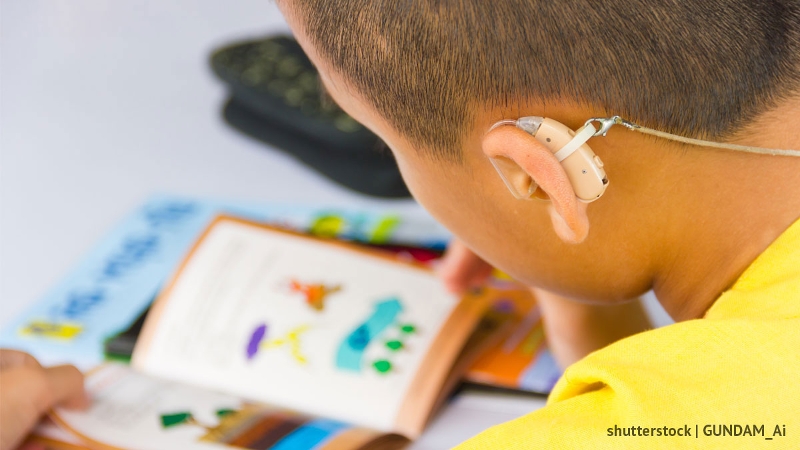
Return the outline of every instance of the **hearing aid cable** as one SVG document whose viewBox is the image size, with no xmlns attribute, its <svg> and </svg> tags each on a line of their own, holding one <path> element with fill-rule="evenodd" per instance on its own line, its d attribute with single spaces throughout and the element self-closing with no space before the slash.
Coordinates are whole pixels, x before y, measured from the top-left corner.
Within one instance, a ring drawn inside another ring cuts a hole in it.
<svg viewBox="0 0 800 450">
<path fill-rule="evenodd" d="M 614 116 L 606 118 L 592 118 L 587 121 L 585 125 L 594 122 L 599 122 L 602 126 L 593 136 L 605 136 L 609 129 L 614 125 L 622 125 L 628 129 L 661 138 L 692 145 L 715 148 L 737 151 L 756 154 L 776 156 L 789 156 L 800 157 L 800 150 L 788 149 L 775 149 L 716 142 L 690 138 L 653 129 L 639 125 L 624 119 L 619 116 Z"/>
</svg>

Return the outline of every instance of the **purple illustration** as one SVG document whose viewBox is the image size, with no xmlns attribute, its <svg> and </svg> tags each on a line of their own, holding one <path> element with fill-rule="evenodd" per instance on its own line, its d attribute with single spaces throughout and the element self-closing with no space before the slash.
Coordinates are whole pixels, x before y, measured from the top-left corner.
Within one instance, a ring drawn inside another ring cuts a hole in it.
<svg viewBox="0 0 800 450">
<path fill-rule="evenodd" d="M 254 330 L 249 341 L 246 352 L 247 358 L 249 361 L 257 354 L 261 341 L 265 338 L 267 329 L 267 324 L 261 324 Z"/>
</svg>

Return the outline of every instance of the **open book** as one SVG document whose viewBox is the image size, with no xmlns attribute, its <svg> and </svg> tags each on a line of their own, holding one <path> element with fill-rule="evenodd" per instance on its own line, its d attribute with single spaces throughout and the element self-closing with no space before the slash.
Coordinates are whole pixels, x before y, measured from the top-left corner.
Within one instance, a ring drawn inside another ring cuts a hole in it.
<svg viewBox="0 0 800 450">
<path fill-rule="evenodd" d="M 95 401 L 87 412 L 55 411 L 54 420 L 85 444 L 100 448 L 218 448 L 222 445 L 244 448 L 384 448 L 419 436 L 434 409 L 467 365 L 466 341 L 487 342 L 472 334 L 488 305 L 489 290 L 460 299 L 448 293 L 428 268 L 339 242 L 325 241 L 230 217 L 218 217 L 203 234 L 155 302 L 133 354 L 132 367 L 106 365 L 91 372 L 86 383 Z"/>
</svg>

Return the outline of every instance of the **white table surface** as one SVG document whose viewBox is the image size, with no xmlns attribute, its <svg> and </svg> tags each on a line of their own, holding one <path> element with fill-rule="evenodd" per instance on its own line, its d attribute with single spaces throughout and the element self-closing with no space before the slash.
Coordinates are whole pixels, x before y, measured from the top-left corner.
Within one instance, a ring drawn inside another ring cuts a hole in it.
<svg viewBox="0 0 800 450">
<path fill-rule="evenodd" d="M 101 236 L 152 193 L 160 192 L 232 199 L 352 206 L 388 206 L 401 209 L 419 208 L 413 201 L 380 201 L 353 193 L 325 180 L 287 156 L 239 134 L 222 123 L 220 112 L 226 95 L 223 86 L 213 77 L 207 61 L 211 49 L 238 39 L 289 31 L 273 2 L 266 0 L 211 1 L 167 0 L 109 1 L 91 0 L 0 0 L 0 326 L 29 305 L 65 274 Z M 436 449 L 448 447 L 486 428 L 542 406 L 543 399 L 465 392 L 447 407 L 413 448 Z"/>
</svg>

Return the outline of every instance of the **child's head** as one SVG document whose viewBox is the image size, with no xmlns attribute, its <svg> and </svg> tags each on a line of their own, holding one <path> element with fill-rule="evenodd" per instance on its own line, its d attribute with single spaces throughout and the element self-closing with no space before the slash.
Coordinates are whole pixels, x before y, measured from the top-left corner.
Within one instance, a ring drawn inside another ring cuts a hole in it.
<svg viewBox="0 0 800 450">
<path fill-rule="evenodd" d="M 411 192 L 431 213 L 485 259 L 521 280 L 580 297 L 612 300 L 636 295 L 652 287 L 654 254 L 665 252 L 666 240 L 680 234 L 687 214 L 694 214 L 691 189 L 706 189 L 708 167 L 741 163 L 743 156 L 677 146 L 614 129 L 607 137 L 590 139 L 589 144 L 603 160 L 611 183 L 604 197 L 590 205 L 576 201 L 561 167 L 542 145 L 510 126 L 486 133 L 495 121 L 533 115 L 550 117 L 576 129 L 592 116 L 620 115 L 643 125 L 683 135 L 715 140 L 739 139 L 741 128 L 793 95 L 800 84 L 800 6 L 738 0 L 717 2 L 618 0 L 614 1 L 458 0 L 433 1 L 317 0 L 285 0 L 279 2 L 303 47 L 316 64 L 331 95 L 350 114 L 377 133 L 391 147 Z M 487 156 L 506 158 L 516 169 L 519 179 L 535 180 L 553 201 L 517 200 L 506 189 Z M 712 185 L 726 190 L 725 180 Z"/>
</svg>

